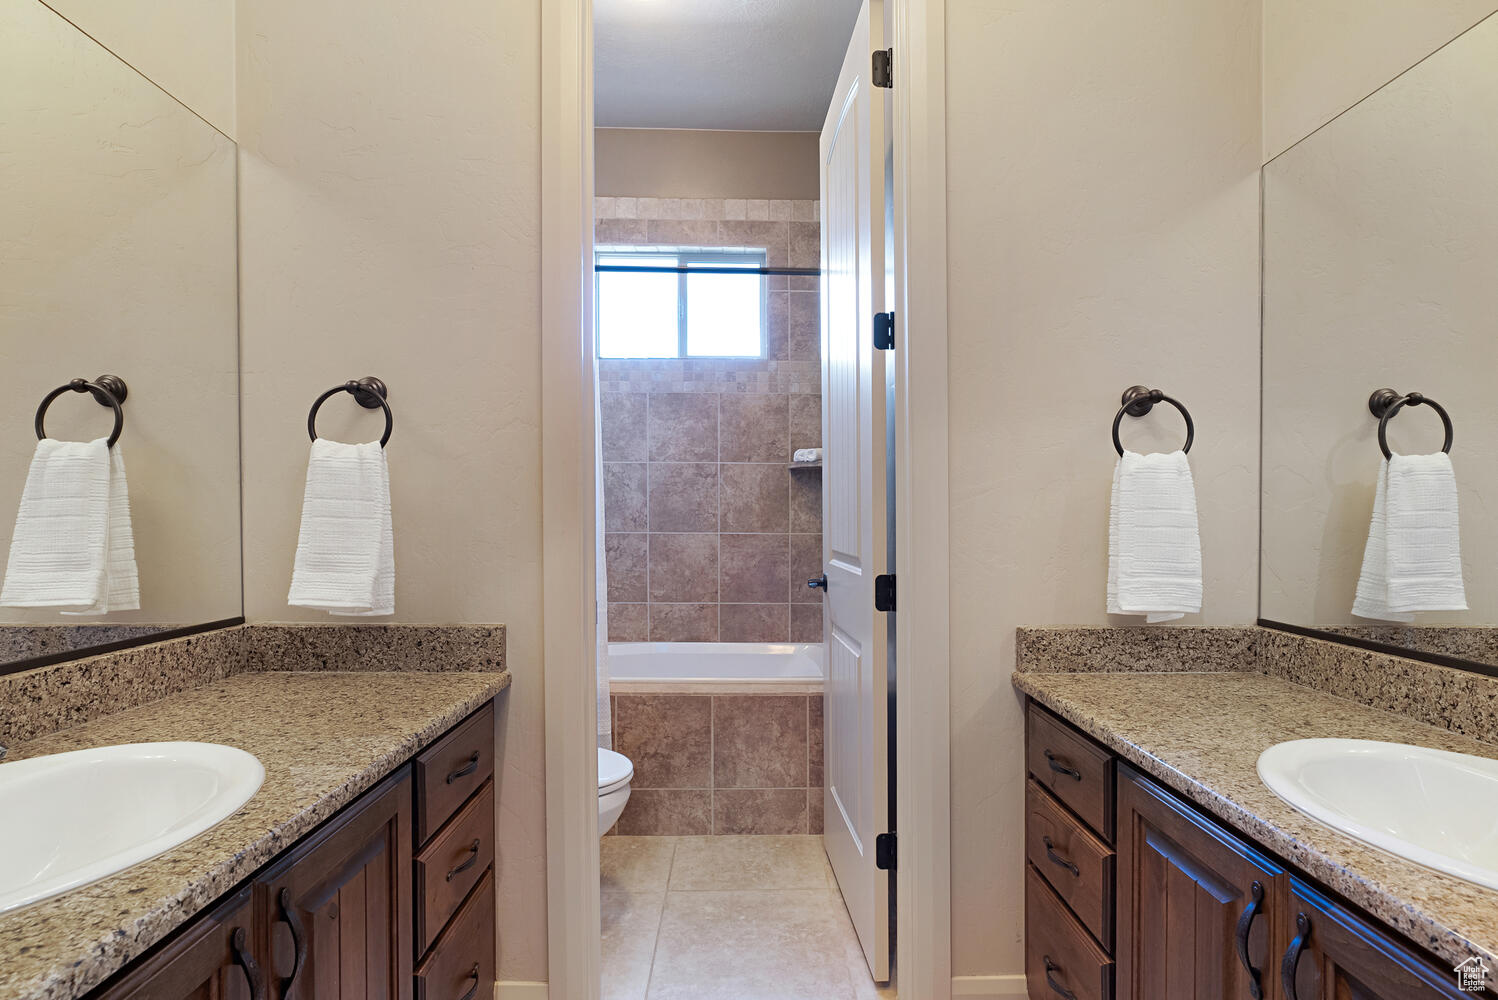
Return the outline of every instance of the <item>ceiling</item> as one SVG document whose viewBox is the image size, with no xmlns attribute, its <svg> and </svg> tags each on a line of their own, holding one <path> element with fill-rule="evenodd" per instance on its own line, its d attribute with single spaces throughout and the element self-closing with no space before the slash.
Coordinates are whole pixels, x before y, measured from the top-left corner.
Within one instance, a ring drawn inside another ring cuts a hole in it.
<svg viewBox="0 0 1498 1000">
<path fill-rule="evenodd" d="M 598 127 L 667 128 L 775 131 L 820 131 L 861 0 L 595 0 L 595 117 Z"/>
</svg>

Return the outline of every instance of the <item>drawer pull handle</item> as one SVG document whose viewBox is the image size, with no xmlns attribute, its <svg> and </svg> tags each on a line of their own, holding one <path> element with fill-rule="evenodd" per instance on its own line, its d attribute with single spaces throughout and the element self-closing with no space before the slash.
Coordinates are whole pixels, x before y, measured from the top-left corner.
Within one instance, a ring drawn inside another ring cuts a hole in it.
<svg viewBox="0 0 1498 1000">
<path fill-rule="evenodd" d="M 480 839 L 474 839 L 470 847 L 471 856 L 461 864 L 447 873 L 446 878 L 446 882 L 451 882 L 455 876 L 467 870 L 475 865 L 478 860 L 481 843 Z"/>
<path fill-rule="evenodd" d="M 1296 924 L 1298 933 L 1292 941 L 1283 958 L 1281 971 L 1283 992 L 1286 1000 L 1298 1000 L 1296 981 L 1296 976 L 1299 959 L 1307 944 L 1311 929 L 1310 921 L 1305 912 L 1297 914 Z"/>
<path fill-rule="evenodd" d="M 474 773 L 477 769 L 480 756 L 479 751 L 474 751 L 470 757 L 466 765 L 459 769 L 453 771 L 446 776 L 446 784 L 451 784 L 457 779 Z"/>
<path fill-rule="evenodd" d="M 473 985 L 462 996 L 459 1000 L 473 1000 L 477 993 L 480 979 L 480 966 L 475 962 L 467 978 L 473 979 Z"/>
<path fill-rule="evenodd" d="M 1046 982 L 1049 988 L 1054 992 L 1067 1000 L 1077 1000 L 1076 994 L 1059 983 L 1053 978 L 1053 973 L 1062 970 L 1048 955 L 1043 957 Z"/>
<path fill-rule="evenodd" d="M 1251 898 L 1239 919 L 1236 929 L 1236 941 L 1238 956 L 1249 977 L 1249 990 L 1252 1000 L 1262 1000 L 1261 972 L 1253 966 L 1249 954 L 1249 939 L 1254 921 L 1263 902 L 1264 896 L 1264 887 L 1260 881 L 1254 880 L 1251 886 Z"/>
<path fill-rule="evenodd" d="M 291 932 L 294 949 L 293 965 L 291 975 L 282 981 L 281 994 L 283 999 L 290 997 L 299 974 L 305 963 L 307 955 L 307 943 L 304 925 L 296 912 L 289 888 L 282 888 L 278 896 L 281 920 L 287 924 Z"/>
<path fill-rule="evenodd" d="M 1074 877 L 1080 877 L 1080 870 L 1075 863 L 1055 852 L 1053 842 L 1050 836 L 1044 836 L 1043 841 L 1048 859 L 1054 864 L 1070 871 Z"/>
<path fill-rule="evenodd" d="M 266 985 L 264 976 L 258 964 L 246 950 L 246 931 L 241 927 L 235 929 L 231 938 L 231 944 L 235 962 L 243 969 L 250 988 L 251 1000 L 266 1000 Z"/>
<path fill-rule="evenodd" d="M 1053 754 L 1050 749 L 1045 749 L 1043 752 L 1050 769 L 1054 772 L 1072 777 L 1076 781 L 1081 781 L 1083 777 L 1082 773 L 1069 765 L 1065 758 L 1060 758 Z"/>
</svg>

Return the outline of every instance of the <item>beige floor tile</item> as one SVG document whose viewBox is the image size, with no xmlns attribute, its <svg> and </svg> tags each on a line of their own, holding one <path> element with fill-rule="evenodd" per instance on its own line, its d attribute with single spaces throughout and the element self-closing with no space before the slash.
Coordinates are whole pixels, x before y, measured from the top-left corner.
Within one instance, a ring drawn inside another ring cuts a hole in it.
<svg viewBox="0 0 1498 1000">
<path fill-rule="evenodd" d="M 669 887 L 672 891 L 696 891 L 808 889 L 826 890 L 835 886 L 820 836 L 796 835 L 792 836 L 719 836 L 678 838 Z"/>
<path fill-rule="evenodd" d="M 666 889 L 678 838 L 645 836 L 613 836 L 600 839 L 601 890 L 607 892 L 621 890 L 660 892 Z"/>
<path fill-rule="evenodd" d="M 838 895 L 826 889 L 809 890 L 668 892 L 659 932 L 647 1000 L 858 1000 L 859 994 L 849 973 L 846 914 Z"/>
<path fill-rule="evenodd" d="M 658 890 L 653 892 L 606 891 L 601 894 L 602 914 L 602 1000 L 645 1000 L 665 897 L 664 891 Z"/>
</svg>

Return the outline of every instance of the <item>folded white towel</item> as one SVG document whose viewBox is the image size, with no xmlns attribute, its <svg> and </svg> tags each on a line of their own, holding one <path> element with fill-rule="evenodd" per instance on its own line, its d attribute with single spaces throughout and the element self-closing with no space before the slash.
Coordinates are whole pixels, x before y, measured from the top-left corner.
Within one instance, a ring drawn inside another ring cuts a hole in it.
<svg viewBox="0 0 1498 1000">
<path fill-rule="evenodd" d="M 67 614 L 96 615 L 139 608 L 139 592 L 125 468 L 120 445 L 110 449 L 103 438 L 88 442 L 38 441 L 17 514 L 0 605 L 11 607 L 50 607 Z"/>
<path fill-rule="evenodd" d="M 792 461 L 798 463 L 805 463 L 820 462 L 822 459 L 822 449 L 818 448 L 807 448 L 794 451 Z"/>
<path fill-rule="evenodd" d="M 1150 623 L 1172 620 L 1200 611 L 1203 586 L 1198 518 L 1193 478 L 1184 451 L 1146 455 L 1126 451 L 1115 467 L 1109 518 L 1109 560 L 1106 609 L 1109 614 L 1143 614 Z"/>
<path fill-rule="evenodd" d="M 1413 456 L 1396 455 L 1380 464 L 1372 520 L 1352 613 L 1360 617 L 1389 621 L 1410 622 L 1414 612 L 1468 610 L 1462 574 L 1457 487 L 1452 464 L 1447 454 Z"/>
<path fill-rule="evenodd" d="M 383 448 L 377 443 L 350 445 L 319 439 L 311 444 L 300 532 L 289 598 L 290 605 L 322 609 L 337 615 L 368 616 L 394 614 L 394 551 L 388 468 Z"/>
</svg>

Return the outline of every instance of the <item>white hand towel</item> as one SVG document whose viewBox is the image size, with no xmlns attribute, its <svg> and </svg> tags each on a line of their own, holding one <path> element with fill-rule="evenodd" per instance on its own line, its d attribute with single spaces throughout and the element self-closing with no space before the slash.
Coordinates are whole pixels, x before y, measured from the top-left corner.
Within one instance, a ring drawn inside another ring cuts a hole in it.
<svg viewBox="0 0 1498 1000">
<path fill-rule="evenodd" d="M 47 607 L 60 609 L 64 614 L 93 615 L 139 608 L 139 593 L 125 468 L 120 447 L 109 448 L 103 438 L 88 442 L 67 442 L 45 439 L 37 443 L 18 511 L 0 604 L 11 607 Z"/>
<path fill-rule="evenodd" d="M 1389 476 L 1389 460 L 1382 460 L 1379 469 L 1369 533 L 1352 611 L 1355 616 L 1376 620 L 1408 623 L 1414 620 L 1413 614 L 1393 611 L 1389 605 L 1387 543 L 1387 488 Z"/>
<path fill-rule="evenodd" d="M 388 468 L 383 448 L 377 443 L 350 445 L 318 439 L 311 444 L 300 532 L 289 598 L 290 605 L 322 609 L 337 615 L 366 616 L 394 614 L 394 552 Z"/>
<path fill-rule="evenodd" d="M 1352 613 L 1360 617 L 1399 622 L 1413 622 L 1415 612 L 1467 610 L 1461 559 L 1457 485 L 1449 455 L 1439 453 L 1415 456 L 1396 455 L 1380 464 L 1372 521 Z"/>
<path fill-rule="evenodd" d="M 1150 623 L 1172 620 L 1200 611 L 1203 586 L 1198 518 L 1193 477 L 1184 451 L 1146 455 L 1125 452 L 1115 467 L 1109 518 L 1109 563 L 1106 607 L 1109 614 L 1143 614 Z"/>
</svg>

